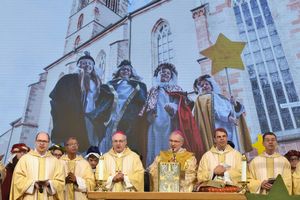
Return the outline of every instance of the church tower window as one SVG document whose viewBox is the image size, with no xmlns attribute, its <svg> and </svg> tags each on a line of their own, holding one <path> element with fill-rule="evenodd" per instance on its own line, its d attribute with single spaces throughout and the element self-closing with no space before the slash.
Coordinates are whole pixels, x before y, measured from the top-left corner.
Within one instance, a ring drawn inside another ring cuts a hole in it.
<svg viewBox="0 0 300 200">
<path fill-rule="evenodd" d="M 267 0 L 245 0 L 241 1 L 234 1 L 234 5 L 233 8 L 240 37 L 247 43 L 246 50 L 243 54 L 245 64 L 249 74 L 256 108 L 261 129 L 262 132 L 273 131 L 279 131 L 290 130 L 300 128 L 300 106 L 293 106 L 293 102 L 295 105 L 299 100 L 294 83 L 281 41 L 275 24 Z"/>
<path fill-rule="evenodd" d="M 169 24 L 167 21 L 160 19 L 156 24 L 153 29 L 152 36 L 152 48 L 153 54 L 151 55 L 154 55 L 153 62 L 155 66 L 164 62 L 168 62 L 172 63 L 174 59 L 174 52 L 172 34 Z"/>
<path fill-rule="evenodd" d="M 115 12 L 118 13 L 119 7 L 119 1 L 117 0 L 106 0 L 105 5 L 106 3 L 106 6 Z"/>
<path fill-rule="evenodd" d="M 88 0 L 79 0 L 78 9 L 78 11 L 87 6 L 88 4 Z"/>
<path fill-rule="evenodd" d="M 95 7 L 94 10 L 95 20 L 99 21 L 100 19 L 100 12 L 98 7 Z"/>
<path fill-rule="evenodd" d="M 80 40 L 80 36 L 77 36 L 75 40 L 74 45 L 75 48 L 79 46 Z"/>
<path fill-rule="evenodd" d="M 77 28 L 77 30 L 81 29 L 83 22 L 84 16 L 85 15 L 81 14 L 78 19 Z"/>
<path fill-rule="evenodd" d="M 106 81 L 103 79 L 105 79 L 105 75 L 106 61 L 106 54 L 104 50 L 101 50 L 97 56 L 96 59 L 96 63 L 98 63 L 98 64 L 95 69 L 96 71 L 96 72 L 102 81 Z"/>
</svg>

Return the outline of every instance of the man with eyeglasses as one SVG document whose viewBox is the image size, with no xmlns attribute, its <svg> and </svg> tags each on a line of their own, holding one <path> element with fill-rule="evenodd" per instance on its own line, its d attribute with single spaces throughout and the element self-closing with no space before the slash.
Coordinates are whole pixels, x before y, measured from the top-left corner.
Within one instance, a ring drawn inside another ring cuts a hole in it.
<svg viewBox="0 0 300 200">
<path fill-rule="evenodd" d="M 53 156 L 57 158 L 58 159 L 60 159 L 62 155 L 64 155 L 65 150 L 64 147 L 58 144 L 55 144 L 49 148 L 49 150 Z"/>
<path fill-rule="evenodd" d="M 292 173 L 293 174 L 296 169 L 297 164 L 300 162 L 300 152 L 296 150 L 289 150 L 284 156 L 288 159 L 291 165 L 291 169 Z"/>
<path fill-rule="evenodd" d="M 139 155 L 130 150 L 127 146 L 127 138 L 124 132 L 118 131 L 113 134 L 112 139 L 112 148 L 108 152 L 104 154 L 104 162 L 103 169 L 99 168 L 99 164 L 97 165 L 95 177 L 100 177 L 98 176 L 101 169 L 104 175 L 103 178 L 106 181 L 105 186 L 109 191 L 118 192 L 128 192 L 132 191 L 143 192 L 144 190 L 144 170 Z"/>
<path fill-rule="evenodd" d="M 268 132 L 263 135 L 263 145 L 265 148 L 265 152 L 257 156 L 251 161 L 249 165 L 250 177 L 250 182 L 249 186 L 250 192 L 255 193 L 267 194 L 271 189 L 275 179 L 280 173 L 286 186 L 291 195 L 292 190 L 291 167 L 289 161 L 283 156 L 276 152 L 277 148 L 277 136 L 272 132 Z"/>
<path fill-rule="evenodd" d="M 152 177 L 153 186 L 152 187 L 154 192 L 158 192 L 158 168 L 159 162 L 179 162 L 181 167 L 180 188 L 180 192 L 192 192 L 193 188 L 193 184 L 196 179 L 196 175 L 197 161 L 193 153 L 188 151 L 184 148 L 182 148 L 184 141 L 183 133 L 178 130 L 171 132 L 169 139 L 169 150 L 165 151 L 161 151 L 159 155 L 155 159 L 153 163 L 149 166 L 149 170 Z"/>
<path fill-rule="evenodd" d="M 35 142 L 35 149 L 31 151 L 25 155 L 21 157 L 16 166 L 14 171 L 10 195 L 10 200 L 19 199 L 26 199 L 30 200 L 39 199 L 43 200 L 52 199 L 63 199 L 63 189 L 65 184 L 62 166 L 56 158 L 52 156 L 48 149 L 49 144 L 50 140 L 50 136 L 45 132 L 41 132 L 36 135 Z"/>
<path fill-rule="evenodd" d="M 95 184 L 95 180 L 94 175 L 92 169 L 87 161 L 80 155 L 78 155 L 78 150 L 79 146 L 78 141 L 75 137 L 71 137 L 66 140 L 64 145 L 65 147 L 66 155 L 62 156 L 60 160 L 63 165 L 64 169 L 65 183 L 66 181 L 65 190 L 65 200 L 83 200 L 87 199 L 87 192 L 94 190 Z"/>
</svg>

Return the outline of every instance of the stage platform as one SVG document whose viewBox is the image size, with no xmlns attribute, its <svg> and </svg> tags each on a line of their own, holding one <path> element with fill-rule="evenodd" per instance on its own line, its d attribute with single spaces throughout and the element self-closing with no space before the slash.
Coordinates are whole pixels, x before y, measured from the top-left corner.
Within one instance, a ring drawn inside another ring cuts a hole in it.
<svg viewBox="0 0 300 200">
<path fill-rule="evenodd" d="M 89 199 L 98 200 L 102 200 L 100 199 L 107 200 L 246 200 L 246 196 L 242 194 L 232 193 L 221 193 L 199 192 L 188 193 L 180 192 L 181 193 L 173 192 L 169 192 L 171 193 L 165 192 L 166 193 L 160 192 L 90 192 L 88 193 L 88 197 Z"/>
</svg>

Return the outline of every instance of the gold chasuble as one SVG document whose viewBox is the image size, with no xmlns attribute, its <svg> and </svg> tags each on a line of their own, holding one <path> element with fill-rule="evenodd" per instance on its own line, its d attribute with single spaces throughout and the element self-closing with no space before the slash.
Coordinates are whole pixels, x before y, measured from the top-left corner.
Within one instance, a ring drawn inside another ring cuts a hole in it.
<svg viewBox="0 0 300 200">
<path fill-rule="evenodd" d="M 5 178 L 6 174 L 5 166 L 3 164 L 1 160 L 0 163 L 0 182 L 3 182 L 4 178 Z M 0 190 L 1 192 L 1 187 Z"/>
<path fill-rule="evenodd" d="M 77 184 L 69 183 L 65 185 L 65 200 L 87 200 L 87 192 L 92 191 L 94 191 L 95 185 L 95 180 L 93 171 L 88 162 L 81 156 L 77 155 L 75 159 L 71 160 L 69 159 L 67 155 L 63 155 L 60 160 L 64 168 L 64 176 L 67 177 L 69 172 L 72 172 L 76 177 Z"/>
<path fill-rule="evenodd" d="M 256 157 L 251 161 L 249 165 L 250 179 L 249 188 L 250 192 L 255 193 L 267 194 L 269 192 L 262 189 L 261 190 L 261 185 L 262 181 L 267 180 L 271 178 L 275 179 L 280 173 L 281 175 L 289 193 L 291 194 L 292 190 L 292 182 L 291 167 L 289 161 L 283 156 L 278 153 L 275 153 L 271 155 L 269 155 L 264 152 L 260 155 Z"/>
<path fill-rule="evenodd" d="M 193 189 L 193 185 L 196 180 L 196 175 L 197 161 L 193 153 L 186 151 L 186 149 L 182 148 L 176 153 L 175 152 L 176 157 L 176 161 L 180 163 L 181 172 L 180 175 L 180 192 L 191 192 Z M 161 151 L 159 155 L 155 158 L 154 162 L 149 166 L 150 172 L 152 178 L 151 185 L 151 191 L 157 192 L 158 190 L 158 167 L 160 162 L 168 162 L 172 161 L 174 155 L 173 154 L 171 150 L 167 151 Z"/>
<path fill-rule="evenodd" d="M 135 192 L 133 191 L 144 192 L 144 171 L 142 163 L 139 156 L 127 147 L 122 153 L 116 153 L 112 148 L 108 152 L 103 155 L 104 159 L 104 163 L 103 170 L 104 177 L 103 177 L 106 182 L 105 184 L 106 188 L 110 191 L 117 192 Z M 124 182 L 114 182 L 112 181 L 114 177 L 120 170 L 124 175 Z M 99 169 L 97 164 L 95 177 L 99 177 Z"/>
<path fill-rule="evenodd" d="M 218 94 L 213 93 L 207 94 L 199 95 L 195 101 L 194 112 L 195 120 L 199 128 L 200 133 L 205 150 L 206 151 L 210 150 L 210 148 L 214 145 L 213 138 L 213 133 L 215 128 L 220 128 L 215 126 L 216 117 L 215 114 L 214 102 L 213 100 L 215 95 L 219 95 L 221 99 L 228 101 L 224 96 Z M 240 115 L 237 119 L 238 119 L 238 124 L 237 129 L 239 141 L 239 148 L 240 152 L 250 152 L 252 149 L 252 144 L 250 135 L 244 116 Z M 223 129 L 227 127 L 222 127 Z"/>
<path fill-rule="evenodd" d="M 63 181 L 65 180 L 62 167 L 57 159 L 50 154 L 52 153 L 48 152 L 42 156 L 35 151 L 31 150 L 30 152 L 20 158 L 14 170 L 10 195 L 10 200 L 22 199 L 23 200 L 64 200 L 63 191 L 65 182 Z M 45 187 L 40 191 L 33 186 L 36 181 L 43 181 L 48 180 L 50 184 L 48 187 Z"/>
<path fill-rule="evenodd" d="M 292 176 L 293 176 L 293 194 L 296 195 L 300 195 L 300 161 L 297 165 L 296 169 Z"/>
<path fill-rule="evenodd" d="M 227 145 L 224 151 L 219 151 L 217 148 L 213 147 L 207 152 L 203 155 L 199 163 L 198 171 L 197 174 L 197 178 L 199 182 L 203 182 L 215 179 L 214 173 L 214 169 L 219 165 L 223 165 L 226 169 L 226 172 L 225 172 L 223 177 L 217 177 L 218 180 L 221 180 L 227 183 L 238 185 L 238 183 L 241 179 L 241 177 L 242 155 L 237 151 L 231 147 L 232 146 Z"/>
</svg>

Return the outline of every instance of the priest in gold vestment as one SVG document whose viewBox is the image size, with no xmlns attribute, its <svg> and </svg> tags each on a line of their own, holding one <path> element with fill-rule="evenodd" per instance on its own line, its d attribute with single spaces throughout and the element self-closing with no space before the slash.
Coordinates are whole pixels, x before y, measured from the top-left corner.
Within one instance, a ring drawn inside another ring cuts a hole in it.
<svg viewBox="0 0 300 200">
<path fill-rule="evenodd" d="M 11 189 L 10 194 L 10 200 L 15 200 L 19 199 L 26 200 L 63 200 L 64 176 L 62 167 L 57 159 L 48 151 L 47 151 L 50 140 L 49 134 L 43 132 L 37 133 L 35 144 L 35 150 L 32 150 L 28 153 L 20 158 L 14 170 Z"/>
<path fill-rule="evenodd" d="M 293 176 L 293 194 L 296 195 L 300 195 L 300 161 L 297 165 L 296 169 L 292 176 Z"/>
<path fill-rule="evenodd" d="M 117 192 L 144 192 L 144 169 L 141 161 L 139 155 L 130 150 L 127 146 L 127 139 L 125 133 L 120 131 L 118 131 L 112 135 L 112 148 L 108 152 L 104 154 L 104 166 L 99 168 L 99 163 L 96 169 L 95 175 L 97 180 L 99 176 L 99 170 L 103 170 L 103 180 L 105 180 L 105 186 L 108 191 Z"/>
<path fill-rule="evenodd" d="M 3 155 L 0 156 L 1 157 L 0 160 L 0 174 L 1 172 L 0 180 L 0 184 L 2 180 L 2 183 L 5 177 L 5 171 L 6 173 L 5 168 L 5 167 L 2 161 L 2 159 Z"/>
<path fill-rule="evenodd" d="M 263 135 L 263 145 L 266 150 L 260 155 L 259 155 L 252 160 L 249 165 L 250 177 L 250 182 L 249 186 L 250 192 L 255 193 L 267 194 L 272 187 L 273 182 L 277 175 L 281 174 L 284 182 L 290 194 L 291 194 L 292 190 L 292 182 L 291 167 L 289 161 L 283 156 L 276 152 L 277 144 L 277 138 L 275 134 L 271 132 L 268 132 Z"/>
<path fill-rule="evenodd" d="M 157 192 L 158 190 L 158 168 L 159 162 L 179 162 L 181 170 L 180 177 L 180 192 L 192 192 L 194 184 L 196 180 L 196 175 L 197 161 L 193 153 L 188 151 L 182 147 L 184 143 L 184 139 L 182 133 L 179 130 L 173 131 L 169 137 L 169 151 L 161 151 L 159 155 L 155 159 L 153 163 L 149 166 L 149 170 L 151 175 L 152 181 L 152 191 Z"/>
<path fill-rule="evenodd" d="M 77 139 L 71 136 L 65 143 L 66 154 L 60 158 L 60 160 L 63 166 L 66 184 L 65 187 L 65 200 L 87 200 L 87 192 L 94 191 L 95 185 L 95 181 L 94 174 L 91 167 L 87 161 L 81 156 L 77 154 L 79 145 Z"/>
<path fill-rule="evenodd" d="M 214 138 L 215 145 L 207 152 L 203 156 L 200 161 L 197 174 L 197 178 L 199 182 L 203 182 L 211 180 L 221 181 L 228 184 L 238 185 L 238 183 L 241 179 L 241 173 L 242 157 L 241 153 L 237 151 L 227 144 L 228 140 L 226 139 L 228 138 L 226 130 L 222 128 L 215 129 Z"/>
<path fill-rule="evenodd" d="M 2 184 L 6 175 L 6 172 L 4 164 L 2 162 L 3 155 L 0 155 L 0 196 L 2 196 L 1 185 L 2 187 L 1 183 Z"/>
</svg>

